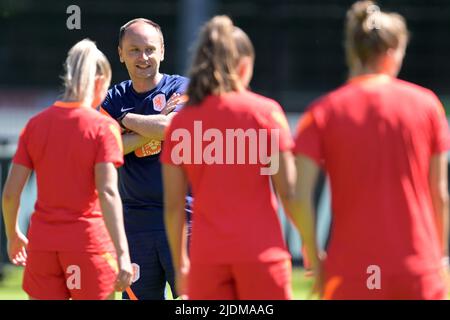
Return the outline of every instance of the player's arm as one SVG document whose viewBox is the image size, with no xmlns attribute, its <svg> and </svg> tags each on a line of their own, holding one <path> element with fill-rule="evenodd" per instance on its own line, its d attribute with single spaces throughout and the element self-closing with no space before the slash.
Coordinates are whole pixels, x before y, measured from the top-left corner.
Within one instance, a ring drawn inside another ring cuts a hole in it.
<svg viewBox="0 0 450 320">
<path fill-rule="evenodd" d="M 317 294 L 322 298 L 324 287 L 324 280 L 321 260 L 322 260 L 321 254 L 316 242 L 315 219 L 313 200 L 314 191 L 320 169 L 313 161 L 308 158 L 301 156 L 297 156 L 295 161 L 296 163 L 297 173 L 293 168 L 292 155 L 285 153 L 280 153 L 280 161 L 279 172 L 272 177 L 275 187 L 278 192 L 286 213 L 293 223 L 299 232 L 308 257 L 310 261 L 312 270 L 315 280 L 313 289 L 313 293 Z M 295 186 L 293 191 L 289 191 L 294 180 Z M 296 175 L 296 179 L 292 179 L 291 175 Z"/>
<path fill-rule="evenodd" d="M 187 177 L 181 167 L 168 164 L 163 164 L 164 198 L 164 218 L 168 240 L 172 256 L 174 267 L 176 274 L 176 283 L 178 294 L 182 295 L 185 294 L 185 281 L 187 273 L 189 269 L 189 260 L 187 252 L 187 237 L 185 215 L 185 199 L 188 189 Z"/>
<path fill-rule="evenodd" d="M 20 198 L 26 183 L 30 175 L 32 170 L 24 166 L 13 163 L 4 187 L 2 198 L 2 204 L 3 216 L 5 223 L 5 227 L 8 244 L 8 254 L 11 261 L 16 265 L 25 265 L 26 261 L 26 246 L 28 242 L 27 238 L 21 232 L 18 225 L 18 216 L 20 205 Z"/>
<path fill-rule="evenodd" d="M 313 270 L 317 270 L 320 266 L 319 252 L 316 239 L 313 199 L 313 194 L 320 168 L 312 161 L 305 157 L 299 156 L 296 158 L 297 170 L 296 169 L 293 155 L 289 152 L 280 152 L 280 163 L 278 172 L 272 177 L 273 183 L 282 203 L 286 213 L 299 231 L 306 249 L 308 257 L 310 257 L 311 263 Z"/>
<path fill-rule="evenodd" d="M 429 183 L 432 202 L 436 218 L 436 222 L 441 243 L 444 257 L 448 257 L 449 221 L 449 201 L 447 175 L 447 166 L 448 164 L 446 151 L 438 154 L 433 155 L 431 159 L 429 173 Z"/>
<path fill-rule="evenodd" d="M 105 162 L 95 164 L 95 182 L 106 227 L 110 235 L 116 250 L 119 270 L 115 287 L 116 291 L 124 291 L 127 287 L 131 285 L 132 275 L 132 268 L 129 255 L 129 250 L 123 222 L 123 218 L 122 205 L 118 190 L 118 184 L 117 171 L 112 162 Z"/>
</svg>

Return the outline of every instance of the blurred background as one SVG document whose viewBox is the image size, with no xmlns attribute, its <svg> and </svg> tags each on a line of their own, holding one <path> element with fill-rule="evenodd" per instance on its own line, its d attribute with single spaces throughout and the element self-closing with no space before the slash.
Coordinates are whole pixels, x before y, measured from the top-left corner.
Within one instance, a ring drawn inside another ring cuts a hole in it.
<svg viewBox="0 0 450 320">
<path fill-rule="evenodd" d="M 62 91 L 60 77 L 63 72 L 63 62 L 70 47 L 76 42 L 87 37 L 95 41 L 111 62 L 113 71 L 113 84 L 129 78 L 125 69 L 120 63 L 117 54 L 117 42 L 119 27 L 135 17 L 149 18 L 160 24 L 165 37 L 165 59 L 161 66 L 161 72 L 168 73 L 187 74 L 192 45 L 201 24 L 215 14 L 227 14 L 249 35 L 255 45 L 256 59 L 254 76 L 251 86 L 253 91 L 266 95 L 279 101 L 287 113 L 293 131 L 300 115 L 312 100 L 343 83 L 347 76 L 343 46 L 343 29 L 346 10 L 355 1 L 339 0 L 128 0 L 65 1 L 33 0 L 0 0 L 0 165 L 1 187 L 8 171 L 11 157 L 15 151 L 18 134 L 30 117 L 54 102 Z M 412 35 L 402 70 L 399 77 L 434 90 L 438 94 L 447 110 L 450 106 L 450 0 L 387 0 L 378 2 L 382 10 L 395 11 L 405 16 Z M 323 182 L 317 192 L 319 234 L 323 247 L 326 242 L 330 216 L 328 190 Z M 21 211 L 21 228 L 26 232 L 28 217 L 32 213 L 36 192 L 33 178 L 24 195 Z M 301 262 L 300 242 L 298 236 L 280 213 L 287 242 L 295 261 Z M 67 8 L 74 4 L 80 8 L 80 29 L 70 30 L 66 25 L 73 11 L 67 12 Z M 3 226 L 0 222 L 0 278 L 2 274 L 2 263 L 7 262 Z"/>
</svg>

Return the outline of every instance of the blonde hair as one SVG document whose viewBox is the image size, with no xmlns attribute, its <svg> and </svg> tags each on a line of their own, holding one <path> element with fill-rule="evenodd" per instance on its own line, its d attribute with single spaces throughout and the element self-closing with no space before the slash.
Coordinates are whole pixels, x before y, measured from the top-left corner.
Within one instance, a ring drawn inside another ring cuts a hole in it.
<svg viewBox="0 0 450 320">
<path fill-rule="evenodd" d="M 239 90 L 240 80 L 236 69 L 240 58 L 244 56 L 250 57 L 254 60 L 254 48 L 249 38 L 244 31 L 234 25 L 228 16 L 223 15 L 214 17 L 203 26 L 198 39 L 197 46 L 193 59 L 189 74 L 190 82 L 186 93 L 189 98 L 187 104 L 191 105 L 200 103 L 207 96 L 213 94 L 221 94 L 226 92 Z"/>
<path fill-rule="evenodd" d="M 64 67 L 65 67 L 65 74 L 63 78 L 65 87 L 64 100 L 71 101 L 91 101 L 93 98 L 96 77 L 101 76 L 105 77 L 105 83 L 108 87 L 111 79 L 111 68 L 108 60 L 104 54 L 99 50 L 94 42 L 88 39 L 84 39 L 75 44 L 69 51 Z"/>
<path fill-rule="evenodd" d="M 409 34 L 405 20 L 402 16 L 396 13 L 390 13 L 382 12 L 379 7 L 372 1 L 359 1 L 354 3 L 347 13 L 345 32 L 345 47 L 348 67 L 352 68 L 355 63 L 359 63 L 363 66 L 374 63 L 379 56 L 383 54 L 389 49 L 397 49 L 401 43 L 407 43 L 409 39 Z"/>
</svg>

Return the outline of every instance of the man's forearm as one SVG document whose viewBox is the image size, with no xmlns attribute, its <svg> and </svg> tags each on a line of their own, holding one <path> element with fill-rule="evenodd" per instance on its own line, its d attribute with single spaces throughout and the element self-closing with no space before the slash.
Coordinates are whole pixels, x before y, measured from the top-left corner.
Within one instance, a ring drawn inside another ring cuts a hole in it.
<svg viewBox="0 0 450 320">
<path fill-rule="evenodd" d="M 123 118 L 122 123 L 125 127 L 134 132 L 144 137 L 161 141 L 165 140 L 164 139 L 164 134 L 165 128 L 169 125 L 174 113 L 167 115 L 144 115 L 129 113 Z"/>
<path fill-rule="evenodd" d="M 134 133 L 126 133 L 122 135 L 123 146 L 124 150 L 123 148 L 124 155 L 128 154 L 134 151 L 138 148 L 141 147 L 153 139 L 151 138 L 145 137 L 141 135 Z"/>
</svg>

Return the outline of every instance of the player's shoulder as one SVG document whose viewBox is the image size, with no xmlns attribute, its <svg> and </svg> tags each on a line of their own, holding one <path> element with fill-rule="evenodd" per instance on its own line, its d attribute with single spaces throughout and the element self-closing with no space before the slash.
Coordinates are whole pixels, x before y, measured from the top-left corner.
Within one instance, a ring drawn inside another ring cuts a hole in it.
<svg viewBox="0 0 450 320">
<path fill-rule="evenodd" d="M 51 104 L 50 104 L 34 115 L 28 120 L 28 124 L 40 124 L 41 122 L 46 123 L 48 123 L 51 118 L 57 117 L 61 114 L 60 111 L 64 109 L 66 109 L 59 106 L 61 102 L 61 101 L 58 100 Z"/>
<path fill-rule="evenodd" d="M 112 118 L 100 112 L 94 108 L 87 108 L 83 115 L 85 117 L 92 121 L 93 125 L 116 124 L 117 122 Z"/>
<path fill-rule="evenodd" d="M 111 132 L 116 135 L 120 137 L 120 127 L 116 121 L 110 117 L 101 113 L 94 109 L 89 109 L 83 114 L 86 118 L 85 126 L 84 130 L 90 132 L 92 137 L 98 137 L 103 135 L 107 132 Z"/>
<path fill-rule="evenodd" d="M 418 98 L 429 99 L 433 100 L 437 98 L 436 94 L 430 89 L 424 87 L 414 83 L 405 80 L 399 79 L 394 79 L 394 81 L 393 81 L 397 86 L 399 88 L 405 91 L 409 94 L 414 96 Z"/>
<path fill-rule="evenodd" d="M 329 109 L 332 105 L 330 101 L 332 100 L 334 96 L 339 95 L 339 91 L 343 87 L 340 87 L 334 90 L 323 94 L 316 97 L 307 104 L 306 111 L 317 112 L 321 112 L 321 111 L 325 112 L 325 110 Z"/>
<path fill-rule="evenodd" d="M 31 117 L 28 121 L 26 125 L 27 129 L 33 127 L 37 125 L 39 126 L 42 123 L 48 123 L 49 118 L 53 117 L 53 113 L 57 109 L 52 105 L 45 108 L 36 114 Z"/>
<path fill-rule="evenodd" d="M 81 120 L 83 124 L 84 129 L 89 131 L 92 130 L 97 133 L 102 128 L 112 126 L 118 126 L 116 121 L 110 117 L 100 112 L 94 108 L 85 108 L 78 113 L 78 117 L 83 120 Z"/>
<path fill-rule="evenodd" d="M 273 99 L 257 93 L 248 90 L 237 95 L 242 102 L 243 103 L 247 104 L 244 109 L 246 113 L 246 119 L 254 119 L 261 127 L 266 129 L 269 128 L 286 129 L 289 133 L 289 126 L 286 117 L 285 113 L 281 105 L 277 101 Z"/>
<path fill-rule="evenodd" d="M 93 108 L 85 108 L 79 107 L 73 110 L 76 112 L 70 117 L 74 117 L 83 123 L 83 127 L 86 129 L 93 129 L 98 128 L 105 125 L 116 125 L 116 121 L 109 117 L 99 112 Z M 30 118 L 26 126 L 30 129 L 39 129 L 48 124 L 51 119 L 57 118 L 60 120 L 62 109 L 57 106 L 51 105 Z"/>
<path fill-rule="evenodd" d="M 347 101 L 349 99 L 353 99 L 360 95 L 364 92 L 361 88 L 361 83 L 365 83 L 363 81 L 355 80 L 349 80 L 335 88 L 323 94 L 317 98 L 313 101 L 312 105 L 316 106 L 316 108 L 325 108 L 329 106 L 333 102 Z"/>
<path fill-rule="evenodd" d="M 408 81 L 393 77 L 387 77 L 382 79 L 383 82 L 377 83 L 377 89 L 383 91 L 388 94 L 390 94 L 396 99 L 400 99 L 404 96 L 422 98 L 427 97 L 432 98 L 436 96 L 431 90 L 414 83 Z M 351 95 L 359 94 L 365 92 L 365 91 L 360 90 L 361 86 L 359 81 L 348 81 L 330 93 L 330 97 L 333 99 L 340 97 L 347 97 Z"/>
<path fill-rule="evenodd" d="M 391 94 L 393 99 L 397 102 L 403 102 L 408 105 L 413 104 L 416 111 L 418 112 L 422 110 L 433 113 L 438 112 L 444 111 L 442 103 L 436 94 L 432 90 L 414 83 L 399 79 L 394 79 L 395 89 Z"/>
<path fill-rule="evenodd" d="M 285 113 L 281 105 L 277 101 L 273 99 L 257 93 L 248 90 L 243 92 L 242 92 L 235 96 L 239 101 L 245 105 L 242 109 L 247 116 L 256 120 L 256 121 L 266 127 L 270 122 L 276 121 L 279 123 L 283 124 L 287 123 L 285 119 L 286 118 Z"/>
<path fill-rule="evenodd" d="M 275 110 L 281 110 L 281 105 L 277 101 L 273 99 L 257 93 L 253 92 L 249 90 L 247 90 L 240 93 L 236 96 L 242 103 L 246 104 L 252 108 L 256 108 L 260 112 L 271 112 Z"/>
</svg>

